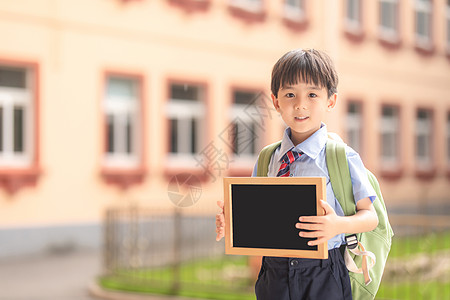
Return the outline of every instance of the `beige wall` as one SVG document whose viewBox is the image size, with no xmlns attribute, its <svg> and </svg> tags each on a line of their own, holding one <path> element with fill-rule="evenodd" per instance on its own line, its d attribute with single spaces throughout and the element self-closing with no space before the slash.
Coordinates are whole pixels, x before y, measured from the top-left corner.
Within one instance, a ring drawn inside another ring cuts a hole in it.
<svg viewBox="0 0 450 300">
<path fill-rule="evenodd" d="M 342 25 L 343 1 L 308 1 L 308 26 L 304 29 L 295 31 L 287 28 L 281 20 L 281 1 L 265 1 L 267 15 L 263 22 L 246 22 L 229 13 L 226 1 L 212 1 L 208 10 L 190 13 L 165 1 L 128 1 L 91 0 L 69 1 L 32 0 L 28 1 L 0 1 L 0 36 L 4 37 L 0 47 L 0 59 L 37 62 L 40 72 L 40 162 L 42 173 L 35 187 L 25 187 L 13 194 L 0 190 L 0 227 L 6 227 L 93 222 L 100 221 L 105 207 L 133 202 L 145 205 L 172 206 L 167 197 L 168 178 L 164 174 L 166 170 L 167 121 L 164 117 L 168 79 L 206 82 L 209 125 L 205 141 L 215 141 L 225 150 L 217 136 L 230 122 L 225 112 L 230 102 L 231 86 L 245 86 L 269 90 L 271 67 L 282 54 L 293 48 L 308 47 L 324 49 L 335 59 L 340 77 L 339 96 L 340 104 L 327 121 L 330 129 L 344 135 L 345 129 L 345 102 L 355 98 L 363 100 L 366 131 L 362 156 L 367 167 L 379 174 L 379 145 L 378 128 L 381 103 L 399 104 L 402 112 L 403 175 L 394 181 L 380 178 L 388 206 L 403 205 L 406 200 L 415 203 L 438 201 L 449 203 L 449 178 L 446 174 L 444 134 L 446 114 L 450 109 L 450 60 L 445 56 L 443 16 L 436 19 L 436 52 L 430 56 L 422 56 L 414 49 L 412 32 L 413 22 L 409 7 L 402 8 L 402 47 L 392 50 L 382 47 L 377 38 L 375 1 L 367 1 L 364 41 L 355 43 L 345 37 Z M 145 98 L 146 167 L 148 172 L 142 183 L 124 190 L 106 183 L 101 176 L 103 136 L 102 102 L 105 74 L 109 71 L 142 75 Z M 420 180 L 415 176 L 414 151 L 414 121 L 416 108 L 423 106 L 433 108 L 435 115 L 435 133 L 436 175 L 429 181 Z M 222 188 L 220 180 L 213 183 L 204 183 L 202 196 L 198 205 L 214 210 L 215 200 L 221 198 Z M 282 127 L 279 117 L 275 116 L 269 121 L 266 143 L 279 139 Z M 445 0 L 435 1 L 437 6 L 443 7 Z"/>
<path fill-rule="evenodd" d="M 362 42 L 356 43 L 344 38 L 340 39 L 338 64 L 341 76 L 340 99 L 359 99 L 364 101 L 364 124 L 367 129 L 364 138 L 364 151 L 362 155 L 368 168 L 377 173 L 389 206 L 424 205 L 449 202 L 449 177 L 447 176 L 449 163 L 446 159 L 446 147 L 445 143 L 446 129 L 445 121 L 450 108 L 450 63 L 445 47 L 445 22 L 444 13 L 445 1 L 434 1 L 435 7 L 433 39 L 435 50 L 432 55 L 422 55 L 415 49 L 414 34 L 414 18 L 412 1 L 402 1 L 401 6 L 401 15 L 402 21 L 400 26 L 401 46 L 395 49 L 387 49 L 381 45 L 378 39 L 375 14 L 366 13 L 365 26 L 366 36 Z M 392 104 L 400 106 L 401 124 L 402 161 L 401 166 L 403 176 L 392 181 L 381 176 L 380 143 L 379 133 L 381 104 Z M 435 176 L 428 180 L 422 180 L 417 177 L 417 164 L 415 160 L 415 121 L 417 108 L 427 108 L 432 110 L 434 115 L 434 142 L 432 146 L 434 156 Z M 377 12 L 376 1 L 367 1 L 366 11 Z M 346 125 L 341 121 L 341 128 Z"/>
</svg>

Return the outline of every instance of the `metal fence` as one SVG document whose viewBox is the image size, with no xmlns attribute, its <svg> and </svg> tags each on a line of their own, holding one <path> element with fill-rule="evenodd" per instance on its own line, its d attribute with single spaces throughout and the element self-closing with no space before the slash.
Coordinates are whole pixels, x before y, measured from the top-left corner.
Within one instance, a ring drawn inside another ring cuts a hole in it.
<svg viewBox="0 0 450 300">
<path fill-rule="evenodd" d="M 380 299 L 450 299 L 450 215 L 392 215 L 390 220 L 395 232 L 392 247 L 385 270 L 382 283 L 377 296 Z"/>
<path fill-rule="evenodd" d="M 248 257 L 224 255 L 224 242 L 215 242 L 215 216 L 198 210 L 184 209 L 165 210 L 145 208 L 131 207 L 127 209 L 109 209 L 106 213 L 104 231 L 104 273 L 101 279 L 102 285 L 108 288 L 141 292 L 172 294 L 221 299 L 249 299 L 254 299 L 253 292 L 257 269 Z M 377 299 L 450 299 L 450 216 L 402 215 L 394 215 L 389 218 L 396 234 Z"/>
</svg>

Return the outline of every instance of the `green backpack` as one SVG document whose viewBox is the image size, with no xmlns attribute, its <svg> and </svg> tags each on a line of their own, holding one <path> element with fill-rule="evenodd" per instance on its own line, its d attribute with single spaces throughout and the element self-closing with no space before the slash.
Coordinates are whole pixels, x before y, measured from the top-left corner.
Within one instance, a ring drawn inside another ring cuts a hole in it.
<svg viewBox="0 0 450 300">
<path fill-rule="evenodd" d="M 371 280 L 370 284 L 366 284 L 366 280 L 362 274 L 349 272 L 352 289 L 353 299 L 357 300 L 374 299 L 379 287 L 388 255 L 391 247 L 392 238 L 394 234 L 388 219 L 387 212 L 378 182 L 376 178 L 371 172 L 367 170 L 369 180 L 377 195 L 377 199 L 373 204 L 377 214 L 379 222 L 377 227 L 373 230 L 369 232 L 361 233 L 356 234 L 358 241 L 374 254 L 376 258 L 376 264 L 369 271 Z M 326 156 L 327 166 L 333 191 L 341 206 L 346 216 L 356 214 L 356 207 L 353 195 L 352 185 L 345 148 L 345 144 L 329 138 L 326 147 Z M 260 152 L 258 160 L 257 176 L 262 177 L 267 177 L 269 163 L 273 153 L 280 146 L 281 141 L 267 146 Z M 352 258 L 357 265 L 362 265 L 363 261 L 363 257 L 352 254 L 346 255 Z"/>
</svg>

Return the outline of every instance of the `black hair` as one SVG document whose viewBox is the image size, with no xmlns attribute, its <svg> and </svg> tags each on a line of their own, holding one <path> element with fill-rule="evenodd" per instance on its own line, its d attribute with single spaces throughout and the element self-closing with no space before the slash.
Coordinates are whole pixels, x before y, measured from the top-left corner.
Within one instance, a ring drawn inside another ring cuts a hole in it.
<svg viewBox="0 0 450 300">
<path fill-rule="evenodd" d="M 272 72 L 271 91 L 274 96 L 278 98 L 278 92 L 283 86 L 296 84 L 300 82 L 304 82 L 308 84 L 312 83 L 317 86 L 327 88 L 328 98 L 337 92 L 338 76 L 331 58 L 324 52 L 313 49 L 297 49 L 288 52 L 281 57 L 274 66 Z"/>
</svg>

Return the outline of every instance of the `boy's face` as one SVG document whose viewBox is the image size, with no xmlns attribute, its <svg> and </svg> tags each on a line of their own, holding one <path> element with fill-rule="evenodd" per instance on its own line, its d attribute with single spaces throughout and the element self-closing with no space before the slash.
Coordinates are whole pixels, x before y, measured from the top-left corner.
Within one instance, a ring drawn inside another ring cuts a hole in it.
<svg viewBox="0 0 450 300">
<path fill-rule="evenodd" d="M 282 86 L 278 92 L 278 97 L 271 95 L 275 109 L 279 112 L 286 125 L 291 128 L 291 139 L 295 145 L 301 143 L 319 129 L 327 111 L 330 111 L 336 104 L 337 95 L 335 93 L 328 99 L 327 88 L 315 86 L 312 82 L 308 84 L 301 82 L 294 85 L 286 86 Z"/>
</svg>

